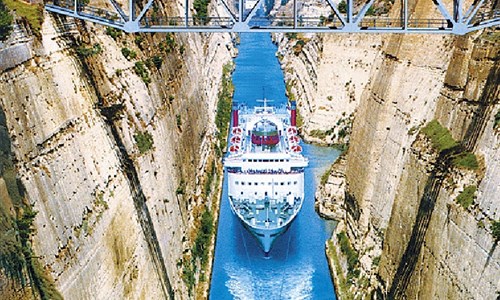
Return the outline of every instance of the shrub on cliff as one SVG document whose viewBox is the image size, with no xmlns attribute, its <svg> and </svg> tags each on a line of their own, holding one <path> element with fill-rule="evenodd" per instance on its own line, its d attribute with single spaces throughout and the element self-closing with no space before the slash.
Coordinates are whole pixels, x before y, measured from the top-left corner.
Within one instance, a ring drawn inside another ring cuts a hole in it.
<svg viewBox="0 0 500 300">
<path fill-rule="evenodd" d="M 43 19 L 43 6 L 40 4 L 33 4 L 15 0 L 2 0 L 6 7 L 13 11 L 15 11 L 17 16 L 28 22 L 35 35 L 40 36 L 40 32 L 41 26 Z"/>
<path fill-rule="evenodd" d="M 137 132 L 134 136 L 134 140 L 135 140 L 141 154 L 142 154 L 152 149 L 153 145 L 153 139 L 152 135 L 148 132 Z"/>
<path fill-rule="evenodd" d="M 140 61 L 138 62 L 136 62 L 134 66 L 134 70 L 138 76 L 140 76 L 143 81 L 147 84 L 151 83 L 151 79 L 147 70 L 144 62 Z"/>
<path fill-rule="evenodd" d="M 194 0 L 193 5 L 193 6 L 196 11 L 196 13 L 194 17 L 195 23 L 195 25 L 202 24 L 207 24 L 208 22 L 208 8 L 209 0 Z"/>
<path fill-rule="evenodd" d="M 475 196 L 474 196 L 477 189 L 477 187 L 473 185 L 472 185 L 464 188 L 464 189 L 459 195 L 456 199 L 457 203 L 461 205 L 464 209 L 466 209 L 471 205 L 473 204 Z"/>
<path fill-rule="evenodd" d="M 476 170 L 479 167 L 476 155 L 470 152 L 463 152 L 456 156 L 453 160 L 453 164 L 456 166 L 468 169 Z"/>
<path fill-rule="evenodd" d="M 3 41 L 7 39 L 10 34 L 12 27 L 13 18 L 5 6 L 2 0 L 0 0 L 0 41 Z"/>
<path fill-rule="evenodd" d="M 500 125 L 500 109 L 495 116 L 494 127 L 495 128 L 499 127 Z"/>
<path fill-rule="evenodd" d="M 347 265 L 348 273 L 347 275 L 348 281 L 354 278 L 359 276 L 359 271 L 357 268 L 359 261 L 359 257 L 357 252 L 353 249 L 345 232 L 341 232 L 336 235 L 339 241 L 340 247 L 341 252 L 346 256 L 347 260 Z"/>
<path fill-rule="evenodd" d="M 432 144 L 434 148 L 440 152 L 451 149 L 457 146 L 458 144 L 453 138 L 449 130 L 441 125 L 437 120 L 433 120 L 427 124 L 422 130 L 425 135 L 431 139 Z"/>
<path fill-rule="evenodd" d="M 496 221 L 492 221 L 490 229 L 492 230 L 492 234 L 495 241 L 496 242 L 500 241 L 500 220 Z"/>
</svg>

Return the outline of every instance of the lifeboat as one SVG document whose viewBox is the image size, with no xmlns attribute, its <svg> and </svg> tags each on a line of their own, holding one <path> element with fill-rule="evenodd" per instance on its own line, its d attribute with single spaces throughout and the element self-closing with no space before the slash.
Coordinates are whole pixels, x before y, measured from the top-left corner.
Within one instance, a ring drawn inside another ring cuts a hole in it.
<svg viewBox="0 0 500 300">
<path fill-rule="evenodd" d="M 241 137 L 236 135 L 237 136 L 232 136 L 230 140 L 231 143 L 235 144 L 239 144 L 241 141 Z"/>
<path fill-rule="evenodd" d="M 299 137 L 294 135 L 295 136 L 291 136 L 290 139 L 289 137 L 290 143 L 296 144 L 300 142 L 300 138 Z"/>
<path fill-rule="evenodd" d="M 238 152 L 240 148 L 238 145 L 231 145 L 229 148 L 229 152 L 234 153 Z"/>
<path fill-rule="evenodd" d="M 297 130 L 296 127 L 288 127 L 287 132 L 289 135 L 295 135 L 297 134 Z"/>
<path fill-rule="evenodd" d="M 241 135 L 242 133 L 242 128 L 238 127 L 234 127 L 232 130 L 232 134 L 235 135 Z"/>
<path fill-rule="evenodd" d="M 291 148 L 292 152 L 297 153 L 303 152 L 302 151 L 302 150 L 301 146 L 297 145 L 293 145 Z"/>
</svg>

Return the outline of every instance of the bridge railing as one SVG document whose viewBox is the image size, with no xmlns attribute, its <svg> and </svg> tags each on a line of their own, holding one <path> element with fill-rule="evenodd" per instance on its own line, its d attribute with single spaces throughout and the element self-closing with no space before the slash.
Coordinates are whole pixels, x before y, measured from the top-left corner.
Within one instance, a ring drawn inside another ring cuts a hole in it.
<svg viewBox="0 0 500 300">
<path fill-rule="evenodd" d="M 48 0 L 45 7 L 49 11 L 110 26 L 130 32 L 181 32 L 185 31 L 198 32 L 244 32 L 255 31 L 278 32 L 385 32 L 392 33 L 396 32 L 439 33 L 439 32 L 461 34 L 488 27 L 500 26 L 500 9 L 492 9 L 490 3 L 485 0 L 475 1 L 465 13 L 460 8 L 463 0 L 453 0 L 459 6 L 450 11 L 440 2 L 444 0 L 431 0 L 441 13 L 442 18 L 414 18 L 407 8 L 402 8 L 399 18 L 392 18 L 381 16 L 366 15 L 369 6 L 373 4 L 374 0 L 369 1 L 360 11 L 345 14 L 339 13 L 338 5 L 326 0 L 328 7 L 335 12 L 327 17 L 321 16 L 309 16 L 302 12 L 299 6 L 301 0 L 294 1 L 294 10 L 286 16 L 270 15 L 262 16 L 256 12 L 265 0 L 258 0 L 252 9 L 242 8 L 235 14 L 233 7 L 224 2 L 229 0 L 211 0 L 222 5 L 227 14 L 222 11 L 222 16 L 197 16 L 195 10 L 185 9 L 184 16 L 181 11 L 178 16 L 163 16 L 152 8 L 155 0 L 150 0 L 139 10 L 134 0 L 128 1 L 129 8 L 123 8 L 114 0 L 99 0 L 99 3 L 95 0 Z M 192 0 L 185 0 L 185 6 L 191 4 Z M 95 2 L 95 5 L 103 5 L 103 8 L 87 4 Z M 346 0 L 352 6 L 354 0 Z M 251 0 L 240 0 L 244 3 Z"/>
<path fill-rule="evenodd" d="M 162 27 L 201 27 L 224 28 L 228 28 L 234 25 L 234 23 L 231 18 L 227 17 L 187 17 L 170 17 L 166 16 L 158 17 L 148 17 L 142 17 L 140 24 L 145 28 Z"/>
</svg>

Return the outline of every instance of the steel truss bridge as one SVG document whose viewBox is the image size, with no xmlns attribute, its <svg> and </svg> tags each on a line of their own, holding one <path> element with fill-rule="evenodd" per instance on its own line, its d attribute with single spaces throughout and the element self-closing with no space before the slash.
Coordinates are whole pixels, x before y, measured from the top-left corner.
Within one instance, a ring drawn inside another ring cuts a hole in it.
<svg viewBox="0 0 500 300">
<path fill-rule="evenodd" d="M 461 35 L 484 28 L 500 26 L 500 0 L 281 0 L 106 0 L 49 0 L 44 7 L 47 11 L 112 27 L 128 32 L 276 32 L 355 33 L 447 33 Z"/>
</svg>

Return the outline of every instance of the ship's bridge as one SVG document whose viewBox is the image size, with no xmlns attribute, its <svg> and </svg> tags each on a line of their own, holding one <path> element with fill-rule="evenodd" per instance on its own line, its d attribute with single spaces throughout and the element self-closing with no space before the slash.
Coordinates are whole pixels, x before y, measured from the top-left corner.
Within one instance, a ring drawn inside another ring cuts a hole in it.
<svg viewBox="0 0 500 300">
<path fill-rule="evenodd" d="M 272 147 L 277 145 L 280 141 L 280 133 L 277 125 L 269 120 L 263 119 L 254 124 L 252 131 L 251 138 L 252 144 L 260 146 L 265 146 Z"/>
</svg>

